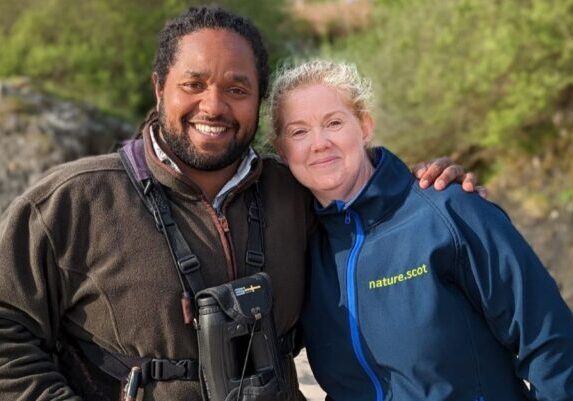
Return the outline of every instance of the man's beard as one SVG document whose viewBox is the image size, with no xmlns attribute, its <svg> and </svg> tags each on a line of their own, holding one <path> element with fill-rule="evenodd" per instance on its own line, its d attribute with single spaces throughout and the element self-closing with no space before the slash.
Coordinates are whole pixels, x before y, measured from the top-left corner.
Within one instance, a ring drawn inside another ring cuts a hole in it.
<svg viewBox="0 0 573 401">
<path fill-rule="evenodd" d="M 186 132 L 170 126 L 166 118 L 163 102 L 159 104 L 159 124 L 163 138 L 174 154 L 185 163 L 193 169 L 208 171 L 214 171 L 222 169 L 241 159 L 249 147 L 254 137 L 254 133 L 244 139 L 239 141 L 235 138 L 228 146 L 226 150 L 217 155 L 213 155 L 202 153 L 194 146 Z M 222 122 L 222 119 L 204 119 L 204 121 L 215 122 Z M 234 130 L 238 130 L 238 125 L 236 122 L 232 125 Z M 254 129 L 258 126 L 258 117 Z M 230 123 L 225 122 L 227 126 Z"/>
</svg>

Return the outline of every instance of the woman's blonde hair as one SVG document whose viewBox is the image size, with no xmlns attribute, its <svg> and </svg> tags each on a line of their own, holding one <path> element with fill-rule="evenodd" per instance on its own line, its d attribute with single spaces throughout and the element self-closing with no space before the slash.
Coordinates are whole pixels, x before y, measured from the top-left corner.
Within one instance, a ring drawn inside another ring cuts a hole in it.
<svg viewBox="0 0 573 401">
<path fill-rule="evenodd" d="M 289 92 L 301 87 L 316 84 L 322 84 L 330 87 L 344 94 L 349 102 L 349 107 L 360 120 L 366 113 L 370 113 L 372 102 L 372 85 L 370 80 L 362 77 L 359 73 L 355 64 L 318 59 L 314 59 L 298 65 L 282 67 L 275 73 L 269 99 L 269 112 L 273 130 L 271 143 L 275 143 L 280 134 L 281 124 L 279 111 L 286 96 Z"/>
</svg>

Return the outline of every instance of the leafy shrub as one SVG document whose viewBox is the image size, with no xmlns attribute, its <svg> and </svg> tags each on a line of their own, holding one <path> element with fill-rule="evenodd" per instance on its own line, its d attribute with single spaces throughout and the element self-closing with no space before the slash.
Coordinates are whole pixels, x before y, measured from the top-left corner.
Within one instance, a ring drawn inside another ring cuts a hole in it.
<svg viewBox="0 0 573 401">
<path fill-rule="evenodd" d="M 192 5 L 200 5 L 202 1 L 165 0 L 161 1 L 147 0 L 24 0 L 20 3 L 5 4 L 0 9 L 5 15 L 0 33 L 3 52 L 0 62 L 0 77 L 19 75 L 29 76 L 43 87 L 62 96 L 87 101 L 116 114 L 132 118 L 142 116 L 154 103 L 150 79 L 151 68 L 156 42 L 156 35 L 166 20 Z M 282 13 L 281 2 L 248 2 L 236 0 L 219 1 L 222 6 L 251 17 L 266 37 L 270 50 L 276 57 L 285 52 L 282 39 L 292 34 L 288 22 Z"/>
<path fill-rule="evenodd" d="M 573 82 L 573 0 L 509 0 L 492 2 L 479 0 L 403 0 L 405 1 L 378 1 L 371 29 L 348 37 L 331 45 L 323 46 L 322 55 L 355 61 L 365 74 L 373 78 L 378 102 L 376 111 L 381 141 L 408 155 L 418 158 L 452 151 L 456 148 L 474 145 L 496 149 L 537 140 L 534 136 L 555 134 L 550 120 L 558 98 Z"/>
</svg>

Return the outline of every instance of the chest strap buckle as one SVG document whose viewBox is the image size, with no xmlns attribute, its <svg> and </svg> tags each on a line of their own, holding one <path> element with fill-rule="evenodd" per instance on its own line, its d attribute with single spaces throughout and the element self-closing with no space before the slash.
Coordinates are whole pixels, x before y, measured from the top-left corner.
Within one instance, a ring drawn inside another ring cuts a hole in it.
<svg viewBox="0 0 573 401">
<path fill-rule="evenodd" d="M 194 381 L 198 380 L 198 368 L 196 360 L 186 359 L 179 360 L 159 359 L 153 359 L 142 364 L 142 374 L 146 383 L 151 380 L 156 381 L 181 380 Z"/>
</svg>

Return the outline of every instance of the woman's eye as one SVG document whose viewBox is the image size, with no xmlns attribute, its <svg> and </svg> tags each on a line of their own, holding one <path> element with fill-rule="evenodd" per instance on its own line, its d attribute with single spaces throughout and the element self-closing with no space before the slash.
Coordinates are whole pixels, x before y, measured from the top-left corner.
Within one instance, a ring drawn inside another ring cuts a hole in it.
<svg viewBox="0 0 573 401">
<path fill-rule="evenodd" d="M 291 137 L 299 137 L 303 135 L 307 131 L 300 129 L 295 130 L 291 131 Z"/>
<path fill-rule="evenodd" d="M 329 122 L 328 122 L 327 126 L 331 128 L 336 128 L 341 126 L 342 125 L 342 121 L 338 120 L 333 120 Z"/>
</svg>

